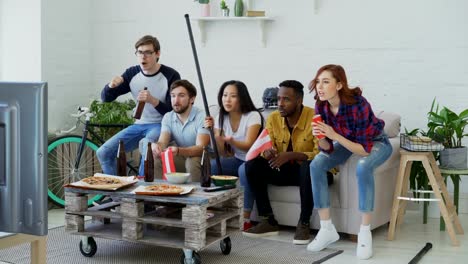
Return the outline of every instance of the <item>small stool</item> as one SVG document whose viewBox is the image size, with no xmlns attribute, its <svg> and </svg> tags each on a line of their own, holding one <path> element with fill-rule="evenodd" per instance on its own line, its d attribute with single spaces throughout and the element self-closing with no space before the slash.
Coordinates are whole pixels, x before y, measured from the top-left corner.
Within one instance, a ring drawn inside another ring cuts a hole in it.
<svg viewBox="0 0 468 264">
<path fill-rule="evenodd" d="M 464 169 L 452 169 L 440 167 L 440 171 L 442 175 L 443 175 L 445 179 L 445 183 L 447 183 L 447 180 L 448 176 L 453 176 L 452 181 L 453 181 L 454 189 L 453 194 L 454 192 L 453 199 L 457 214 L 458 214 L 459 204 L 459 188 L 460 176 L 464 175 L 468 175 L 468 168 Z M 443 231 L 445 230 L 445 223 L 441 215 L 440 224 L 440 230 Z"/>
<path fill-rule="evenodd" d="M 452 201 L 449 196 L 444 180 L 434 158 L 432 152 L 412 152 L 401 150 L 401 154 L 399 172 L 395 189 L 393 206 L 388 235 L 388 240 L 393 240 L 395 235 L 395 229 L 401 224 L 408 200 L 419 201 L 435 201 L 439 202 L 439 207 L 443 218 L 447 224 L 447 230 L 452 242 L 452 246 L 459 246 L 460 243 L 455 234 L 463 234 L 464 232 L 459 220 L 458 216 Z M 407 197 L 409 185 L 409 179 L 411 168 L 413 161 L 421 161 L 425 169 L 434 194 L 436 198 L 431 199 L 419 198 L 413 198 Z"/>
</svg>

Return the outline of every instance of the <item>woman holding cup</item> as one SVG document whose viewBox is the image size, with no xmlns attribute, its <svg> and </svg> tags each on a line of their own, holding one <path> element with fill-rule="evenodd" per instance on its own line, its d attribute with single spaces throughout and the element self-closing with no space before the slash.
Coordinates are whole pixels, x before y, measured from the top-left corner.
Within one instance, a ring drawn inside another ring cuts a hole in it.
<svg viewBox="0 0 468 264">
<path fill-rule="evenodd" d="M 321 227 L 315 239 L 308 245 L 307 250 L 312 251 L 320 251 L 340 238 L 331 220 L 330 213 L 330 204 L 326 173 L 330 169 L 345 162 L 353 154 L 359 155 L 360 159 L 357 164 L 356 172 L 358 185 L 359 208 L 362 213 L 362 217 L 356 254 L 359 259 L 367 259 L 372 257 L 372 235 L 370 229 L 371 216 L 374 206 L 374 170 L 388 159 L 393 150 L 384 131 L 384 122 L 375 116 L 369 103 L 362 95 L 360 87 L 349 88 L 345 72 L 342 66 L 329 64 L 320 68 L 309 86 L 310 92 L 315 92 L 314 98 L 316 101 L 315 112 L 321 116 L 313 119 L 313 134 L 317 136 L 321 153 L 314 158 L 310 165 L 314 204 L 319 213 Z"/>
</svg>

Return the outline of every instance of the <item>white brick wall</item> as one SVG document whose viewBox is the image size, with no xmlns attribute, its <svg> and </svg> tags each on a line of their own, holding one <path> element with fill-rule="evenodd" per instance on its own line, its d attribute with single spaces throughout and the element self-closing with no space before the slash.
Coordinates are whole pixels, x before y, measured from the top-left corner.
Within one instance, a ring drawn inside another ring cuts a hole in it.
<svg viewBox="0 0 468 264">
<path fill-rule="evenodd" d="M 92 60 L 91 53 L 94 48 L 91 37 L 92 20 L 90 0 L 49 0 L 44 2 L 42 7 L 43 17 L 43 41 L 44 45 L 43 54 L 43 78 L 49 82 L 49 129 L 53 131 L 60 128 L 70 127 L 76 121 L 70 118 L 69 113 L 76 111 L 78 105 L 88 105 L 92 98 L 96 96 L 91 86 L 91 80 L 94 74 L 91 66 Z"/>
<path fill-rule="evenodd" d="M 0 80 L 17 81 L 41 81 L 41 0 L 36 0 L 32 1 L 28 0 L 0 0 Z"/>
<path fill-rule="evenodd" d="M 207 44 L 203 48 L 198 40 L 199 32 L 196 22 L 192 23 L 210 105 L 216 103 L 214 98 L 221 83 L 232 78 L 245 81 L 259 106 L 263 88 L 276 85 L 284 79 L 297 79 L 305 85 L 313 78 L 318 67 L 330 63 L 340 63 L 346 68 L 351 85 L 360 85 L 374 108 L 395 111 L 402 115 L 402 126 L 410 128 L 425 127 L 427 112 L 434 97 L 457 112 L 467 108 L 468 88 L 468 1 L 458 0 L 371 1 L 315 0 L 319 5 L 318 12 L 314 13 L 314 0 L 280 1 L 252 0 L 252 9 L 263 10 L 276 20 L 266 26 L 267 47 L 261 47 L 257 25 L 252 22 L 219 22 L 207 25 Z M 136 62 L 133 45 L 138 38 L 145 34 L 153 34 L 160 39 L 162 47 L 161 62 L 177 69 L 183 77 L 198 83 L 184 18 L 185 12 L 197 17 L 200 5 L 190 0 L 141 0 L 137 1 L 125 0 L 54 0 L 42 1 L 42 54 L 37 51 L 36 40 L 32 46 L 14 40 L 15 45 L 5 44 L 5 30 L 16 37 L 22 33 L 37 39 L 37 18 L 33 18 L 37 13 L 38 5 L 24 4 L 25 0 L 0 0 L 2 8 L 13 8 L 22 22 L 2 24 L 0 51 L 1 59 L 0 73 L 25 76 L 22 69 L 10 67 L 21 65 L 36 68 L 27 48 L 42 55 L 42 79 L 49 81 L 50 130 L 54 130 L 72 124 L 67 116 L 77 105 L 89 103 L 93 98 L 98 98 L 102 86 L 114 76 Z M 212 0 L 212 14 L 218 14 L 219 0 Z M 312 95 L 307 94 L 304 101 L 308 105 L 313 105 Z M 17 6 L 27 6 L 28 12 L 18 11 Z M 6 13 L 11 14 L 10 10 L 1 10 L 2 22 Z M 463 189 L 468 190 L 467 181 L 462 181 Z M 233 12 L 233 1 L 228 1 Z M 197 104 L 202 105 L 200 97 Z"/>
</svg>

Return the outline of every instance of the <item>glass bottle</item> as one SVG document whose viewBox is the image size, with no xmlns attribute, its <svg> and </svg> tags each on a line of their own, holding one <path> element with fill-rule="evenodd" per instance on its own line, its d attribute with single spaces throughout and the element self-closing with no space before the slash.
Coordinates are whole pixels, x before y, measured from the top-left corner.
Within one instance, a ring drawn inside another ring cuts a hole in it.
<svg viewBox="0 0 468 264">
<path fill-rule="evenodd" d="M 145 160 L 144 163 L 144 181 L 147 182 L 153 182 L 154 180 L 154 160 L 150 142 L 148 142 Z"/>
<path fill-rule="evenodd" d="M 203 187 L 210 187 L 211 185 L 211 168 L 210 159 L 207 146 L 204 146 L 201 161 L 202 169 L 200 181 L 200 185 Z"/>
<path fill-rule="evenodd" d="M 119 145 L 117 153 L 117 175 L 120 176 L 127 176 L 126 165 L 127 164 L 126 159 L 126 155 L 123 141 L 121 139 L 119 142 Z"/>
<path fill-rule="evenodd" d="M 141 101 L 139 101 L 134 116 L 135 119 L 140 119 L 145 105 L 145 102 Z M 144 87 L 144 90 L 147 90 L 147 87 Z"/>
</svg>

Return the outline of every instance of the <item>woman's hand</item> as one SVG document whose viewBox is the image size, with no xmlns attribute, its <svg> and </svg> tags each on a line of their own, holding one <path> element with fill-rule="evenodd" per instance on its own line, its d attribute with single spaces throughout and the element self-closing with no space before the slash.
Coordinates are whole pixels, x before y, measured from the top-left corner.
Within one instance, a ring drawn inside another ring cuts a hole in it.
<svg viewBox="0 0 468 264">
<path fill-rule="evenodd" d="M 214 123 L 213 117 L 209 116 L 207 116 L 206 118 L 205 116 L 204 127 L 207 128 L 212 128 Z"/>
<path fill-rule="evenodd" d="M 313 129 L 312 133 L 315 135 L 322 134 L 326 136 L 328 138 L 332 140 L 336 140 L 338 136 L 338 132 L 337 134 L 332 127 L 322 122 L 312 122 L 313 128 Z"/>
<path fill-rule="evenodd" d="M 232 144 L 234 140 L 232 136 L 225 136 L 224 139 L 224 141 L 232 145 Z"/>
</svg>

